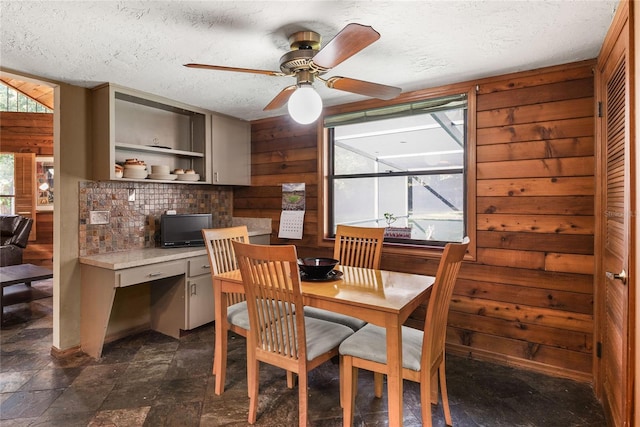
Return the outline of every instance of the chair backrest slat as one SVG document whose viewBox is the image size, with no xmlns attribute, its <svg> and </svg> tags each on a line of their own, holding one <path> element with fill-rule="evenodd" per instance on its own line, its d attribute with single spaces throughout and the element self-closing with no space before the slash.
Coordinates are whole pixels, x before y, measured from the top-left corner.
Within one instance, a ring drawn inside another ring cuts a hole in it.
<svg viewBox="0 0 640 427">
<path fill-rule="evenodd" d="M 469 244 L 469 238 L 465 237 L 461 243 L 450 243 L 446 245 L 436 274 L 427 309 L 424 331 L 424 338 L 422 350 L 423 365 L 425 372 L 429 372 L 430 365 L 437 362 L 444 351 L 448 313 L 454 287 L 461 264 Z"/>
<path fill-rule="evenodd" d="M 381 254 L 384 237 L 384 228 L 370 227 L 360 227 L 344 225 L 341 224 L 337 226 L 333 257 L 339 260 L 341 265 L 376 269 L 380 269 Z"/>
</svg>

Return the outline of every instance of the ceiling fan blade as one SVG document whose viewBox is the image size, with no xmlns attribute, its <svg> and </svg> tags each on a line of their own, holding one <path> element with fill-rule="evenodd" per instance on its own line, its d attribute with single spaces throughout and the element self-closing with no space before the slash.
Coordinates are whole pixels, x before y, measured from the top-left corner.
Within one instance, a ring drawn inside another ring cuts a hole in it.
<svg viewBox="0 0 640 427">
<path fill-rule="evenodd" d="M 384 100 L 389 100 L 398 96 L 402 92 L 401 88 L 375 83 L 349 78 L 337 76 L 329 78 L 325 82 L 327 87 L 349 92 L 372 97 Z"/>
<path fill-rule="evenodd" d="M 381 35 L 371 27 L 355 23 L 351 23 L 344 28 L 326 45 L 312 58 L 313 64 L 323 69 L 331 69 L 379 39 Z"/>
<path fill-rule="evenodd" d="M 185 67 L 206 69 L 224 71 L 230 71 L 247 73 L 267 75 L 274 76 L 285 76 L 285 74 L 281 72 L 277 71 L 262 70 L 245 68 L 229 67 L 213 65 L 192 63 L 187 63 L 189 64 L 184 64 Z"/>
<path fill-rule="evenodd" d="M 271 101 L 263 110 L 264 111 L 277 109 L 285 105 L 290 97 L 296 89 L 297 87 L 295 84 L 290 86 L 286 87 L 277 95 Z"/>
</svg>

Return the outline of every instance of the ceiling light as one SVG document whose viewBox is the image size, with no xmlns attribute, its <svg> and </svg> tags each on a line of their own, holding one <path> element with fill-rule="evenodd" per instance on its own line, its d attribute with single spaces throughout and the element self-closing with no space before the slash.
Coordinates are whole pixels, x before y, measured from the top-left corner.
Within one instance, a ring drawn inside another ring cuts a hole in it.
<svg viewBox="0 0 640 427">
<path fill-rule="evenodd" d="M 323 106 L 322 101 L 319 95 L 310 84 L 301 84 L 289 98 L 288 105 L 288 110 L 291 117 L 297 122 L 301 124 L 308 124 L 317 120 L 320 116 Z"/>
</svg>

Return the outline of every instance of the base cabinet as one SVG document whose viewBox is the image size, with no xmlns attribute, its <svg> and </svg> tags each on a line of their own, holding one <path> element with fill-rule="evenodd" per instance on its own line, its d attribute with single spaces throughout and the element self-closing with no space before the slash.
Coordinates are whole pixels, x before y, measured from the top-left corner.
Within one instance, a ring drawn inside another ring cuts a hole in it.
<svg viewBox="0 0 640 427">
<path fill-rule="evenodd" d="M 188 330 L 196 328 L 210 322 L 214 321 L 214 297 L 208 256 L 201 256 L 188 259 L 188 276 L 185 291 L 186 310 L 185 325 L 184 329 Z"/>
<path fill-rule="evenodd" d="M 194 329 L 207 323 L 214 321 L 214 302 L 213 289 L 210 275 L 191 279 L 187 283 L 186 291 L 188 304 L 187 302 L 186 330 Z"/>
</svg>

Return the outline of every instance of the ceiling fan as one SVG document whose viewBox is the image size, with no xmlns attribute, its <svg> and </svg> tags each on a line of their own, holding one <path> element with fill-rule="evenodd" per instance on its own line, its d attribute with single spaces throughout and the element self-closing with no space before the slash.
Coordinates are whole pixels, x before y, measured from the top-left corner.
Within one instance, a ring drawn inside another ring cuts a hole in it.
<svg viewBox="0 0 640 427">
<path fill-rule="evenodd" d="M 286 87 L 269 102 L 263 111 L 278 109 L 288 102 L 289 112 L 294 120 L 304 124 L 311 123 L 319 117 L 322 109 L 322 102 L 319 95 L 313 90 L 312 85 L 315 79 L 321 80 L 327 87 L 353 93 L 385 100 L 393 99 L 400 94 L 401 88 L 339 76 L 330 77 L 326 79 L 319 77 L 379 39 L 381 35 L 371 27 L 355 23 L 346 26 L 327 44 L 321 48 L 321 35 L 312 31 L 302 31 L 294 33 L 289 38 L 290 50 L 280 58 L 280 71 L 273 71 L 192 63 L 185 64 L 186 67 L 225 71 L 231 71 L 272 76 L 296 76 L 296 84 Z"/>
</svg>

